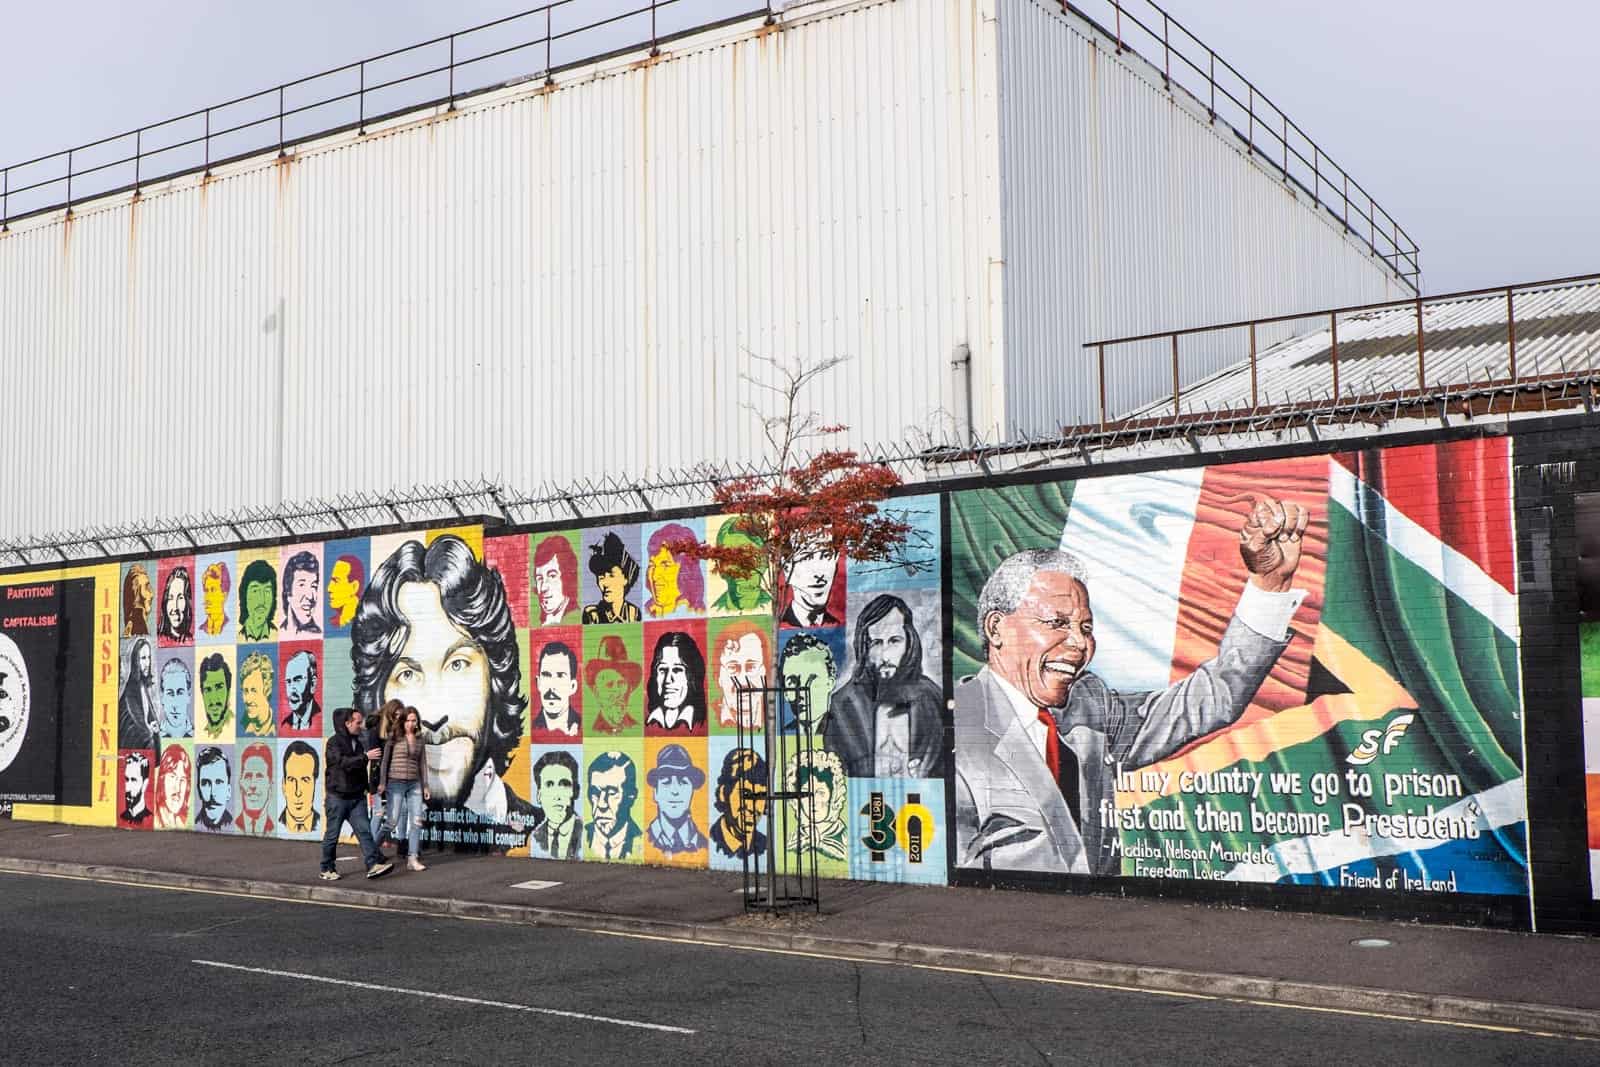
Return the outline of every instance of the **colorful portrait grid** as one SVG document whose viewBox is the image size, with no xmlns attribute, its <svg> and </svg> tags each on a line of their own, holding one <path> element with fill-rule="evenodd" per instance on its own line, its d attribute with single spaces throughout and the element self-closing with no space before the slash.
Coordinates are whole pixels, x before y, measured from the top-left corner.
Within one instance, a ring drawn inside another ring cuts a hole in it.
<svg viewBox="0 0 1600 1067">
<path fill-rule="evenodd" d="M 942 679 L 939 499 L 930 495 L 890 501 L 884 508 L 913 529 L 902 558 L 891 565 L 845 559 L 822 551 L 797 560 L 779 583 L 777 610 L 758 576 L 731 580 L 681 547 L 688 542 L 727 545 L 751 540 L 731 515 L 719 515 L 488 538 L 484 557 L 502 574 L 523 641 L 529 697 L 529 793 L 540 811 L 529 853 L 535 857 L 740 869 L 748 855 L 768 852 L 766 817 L 770 792 L 806 790 L 809 796 L 776 813 L 778 863 L 817 862 L 820 874 L 861 877 L 944 879 L 944 843 L 929 849 L 943 821 L 943 779 L 949 757 Z M 852 842 L 882 840 L 868 802 L 853 803 L 857 781 L 901 791 L 901 779 L 927 779 L 927 786 L 911 789 L 936 815 L 920 833 L 915 863 L 897 839 L 884 848 L 852 850 Z M 770 714 L 790 738 L 781 748 L 786 766 L 772 768 L 754 741 Z M 795 696 L 772 699 L 738 690 L 786 684 Z"/>
<path fill-rule="evenodd" d="M 476 526 L 156 558 L 122 565 L 118 744 L 125 797 L 122 825 L 315 839 L 322 834 L 325 747 L 337 706 L 375 707 L 389 698 L 417 708 L 425 728 L 433 790 L 424 837 L 429 845 L 473 844 L 536 857 L 734 869 L 770 847 L 786 864 L 814 855 L 823 873 L 904 879 L 906 864 L 943 879 L 943 847 L 926 848 L 938 837 L 949 739 L 942 701 L 938 497 L 892 501 L 915 532 L 904 560 L 891 567 L 817 553 L 795 561 L 772 598 L 757 579 L 728 578 L 684 548 L 689 543 L 732 544 L 747 536 L 730 516 L 706 516 L 487 537 Z M 880 792 L 899 796 L 905 781 L 937 817 L 884 847 Z M 788 739 L 776 767 L 750 739 L 772 717 Z M 767 840 L 774 791 L 807 794 L 773 813 L 777 840 Z M 739 693 L 778 680 L 793 687 L 788 698 Z"/>
<path fill-rule="evenodd" d="M 117 825 L 135 829 L 175 829 L 302 838 L 321 837 L 324 745 L 334 726 L 324 711 L 327 693 L 340 705 L 352 703 L 348 635 L 368 568 L 368 538 L 132 560 L 120 565 L 118 716 L 118 765 L 122 790 Z"/>
</svg>

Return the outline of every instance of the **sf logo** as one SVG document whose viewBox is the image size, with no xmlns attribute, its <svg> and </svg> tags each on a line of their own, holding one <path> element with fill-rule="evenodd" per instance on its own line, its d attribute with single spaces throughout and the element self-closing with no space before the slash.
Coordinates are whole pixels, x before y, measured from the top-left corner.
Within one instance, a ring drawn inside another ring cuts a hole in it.
<svg viewBox="0 0 1600 1067">
<path fill-rule="evenodd" d="M 1347 763 L 1359 766 L 1370 764 L 1381 754 L 1387 755 L 1399 745 L 1407 730 L 1415 719 L 1415 714 L 1409 713 L 1395 716 L 1383 730 L 1370 729 L 1363 732 L 1359 744 L 1346 758 Z"/>
<path fill-rule="evenodd" d="M 870 792 L 868 802 L 858 813 L 868 820 L 868 832 L 862 836 L 861 842 L 868 849 L 872 863 L 885 862 L 888 852 L 898 845 L 906 851 L 908 863 L 920 864 L 924 861 L 924 848 L 933 841 L 935 831 L 932 813 L 920 802 L 920 793 L 907 793 L 905 805 L 898 812 L 886 802 L 881 791 Z"/>
</svg>

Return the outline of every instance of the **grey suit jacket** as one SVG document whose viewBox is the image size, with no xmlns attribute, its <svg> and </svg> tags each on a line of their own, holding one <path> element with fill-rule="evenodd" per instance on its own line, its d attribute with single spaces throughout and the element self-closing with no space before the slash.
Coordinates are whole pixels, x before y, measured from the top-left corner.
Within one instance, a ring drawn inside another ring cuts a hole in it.
<svg viewBox="0 0 1600 1067">
<path fill-rule="evenodd" d="M 957 863 L 966 868 L 1112 875 L 1120 870 L 1117 830 L 1104 824 L 1100 808 L 1114 802 L 1116 765 L 1126 770 L 1154 763 L 1195 740 L 1235 721 L 1244 711 L 1288 643 L 1265 638 L 1234 617 L 1225 632 L 1216 657 L 1164 690 L 1127 694 L 1117 692 L 1089 670 L 1081 674 L 1071 688 L 1066 708 L 1057 712 L 1061 740 L 1079 756 L 1081 825 L 1075 822 L 1049 770 L 1014 713 L 1003 689 L 987 667 L 957 686 L 955 700 Z"/>
</svg>

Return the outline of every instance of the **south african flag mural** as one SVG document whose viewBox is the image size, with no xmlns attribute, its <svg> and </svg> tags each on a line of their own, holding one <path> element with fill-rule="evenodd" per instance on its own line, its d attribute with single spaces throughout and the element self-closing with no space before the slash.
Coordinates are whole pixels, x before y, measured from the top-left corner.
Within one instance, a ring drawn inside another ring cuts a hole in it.
<svg viewBox="0 0 1600 1067">
<path fill-rule="evenodd" d="M 1510 442 L 1500 438 L 966 491 L 950 496 L 957 864 L 958 868 L 1307 884 L 1429 893 L 1523 895 L 1528 891 Z"/>
</svg>

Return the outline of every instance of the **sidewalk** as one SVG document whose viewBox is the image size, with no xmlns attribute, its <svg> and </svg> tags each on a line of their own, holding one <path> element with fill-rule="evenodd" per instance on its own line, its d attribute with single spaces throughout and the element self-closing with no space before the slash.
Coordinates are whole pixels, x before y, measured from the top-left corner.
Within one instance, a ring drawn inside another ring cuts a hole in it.
<svg viewBox="0 0 1600 1067">
<path fill-rule="evenodd" d="M 54 873 L 244 892 L 272 897 L 382 904 L 422 911 L 621 931 L 1113 984 L 1600 1036 L 1600 940 L 1409 924 L 1138 899 L 822 881 L 823 914 L 772 922 L 745 917 L 738 874 L 452 854 L 426 855 L 427 872 L 397 871 L 381 881 L 365 881 L 354 849 L 340 848 L 345 879 L 333 884 L 318 881 L 316 844 L 182 833 L 142 833 L 0 820 L 0 872 Z M 1357 948 L 1352 941 L 1385 938 L 1391 948 Z M 561 883 L 542 889 L 517 888 L 515 883 L 538 879 Z"/>
</svg>

